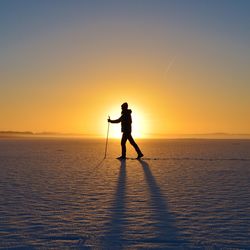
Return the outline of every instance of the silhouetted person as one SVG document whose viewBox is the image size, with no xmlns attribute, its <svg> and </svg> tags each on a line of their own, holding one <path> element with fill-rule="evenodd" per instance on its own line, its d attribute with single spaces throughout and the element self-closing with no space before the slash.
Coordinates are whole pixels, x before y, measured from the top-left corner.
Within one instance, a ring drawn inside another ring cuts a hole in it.
<svg viewBox="0 0 250 250">
<path fill-rule="evenodd" d="M 137 159 L 139 159 L 144 156 L 143 155 L 137 144 L 135 142 L 131 134 L 131 125 L 132 121 L 131 114 L 132 112 L 129 108 L 128 110 L 128 105 L 126 102 L 121 105 L 122 112 L 121 113 L 121 117 L 118 119 L 114 120 L 108 119 L 108 122 L 115 123 L 120 123 L 121 121 L 121 130 L 123 134 L 122 135 L 121 143 L 122 151 L 122 155 L 116 159 L 126 159 L 126 141 L 128 140 L 135 149 L 137 153 L 138 154 Z"/>
</svg>

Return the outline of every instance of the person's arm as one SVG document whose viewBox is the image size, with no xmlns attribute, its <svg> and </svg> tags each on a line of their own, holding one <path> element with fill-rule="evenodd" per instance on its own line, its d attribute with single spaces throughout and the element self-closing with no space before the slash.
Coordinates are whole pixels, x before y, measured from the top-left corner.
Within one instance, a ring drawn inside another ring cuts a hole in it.
<svg viewBox="0 0 250 250">
<path fill-rule="evenodd" d="M 109 117 L 108 122 L 113 123 L 117 123 L 121 122 L 122 116 L 120 118 L 113 120 L 112 121 Z"/>
</svg>

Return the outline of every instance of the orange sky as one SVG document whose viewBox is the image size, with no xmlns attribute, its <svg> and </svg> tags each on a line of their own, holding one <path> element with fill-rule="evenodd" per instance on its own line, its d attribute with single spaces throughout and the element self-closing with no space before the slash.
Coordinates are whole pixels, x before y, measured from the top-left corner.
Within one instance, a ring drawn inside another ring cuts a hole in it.
<svg viewBox="0 0 250 250">
<path fill-rule="evenodd" d="M 99 13 L 102 6 L 96 5 L 88 6 L 84 9 L 65 8 L 65 12 L 74 18 L 66 20 L 64 15 L 57 16 L 61 8 L 52 9 L 47 21 L 38 15 L 42 10 L 37 9 L 20 24 L 12 17 L 8 36 L 1 46 L 0 104 L 1 108 L 0 130 L 28 130 L 36 132 L 48 131 L 85 134 L 91 136 L 106 136 L 107 123 L 106 119 L 109 114 L 113 119 L 119 117 L 121 104 L 126 100 L 132 110 L 135 137 L 163 137 L 167 134 L 192 134 L 222 132 L 229 133 L 250 133 L 250 111 L 249 107 L 250 79 L 249 70 L 250 56 L 248 38 L 238 38 L 234 30 L 227 32 L 218 32 L 222 21 L 218 19 L 217 23 L 209 17 L 196 16 L 195 8 L 190 12 L 181 9 L 184 15 L 175 16 L 162 1 L 152 9 L 147 4 L 141 10 L 137 5 L 120 10 L 118 5 L 113 6 L 116 15 L 107 8 Z M 120 125 L 111 124 L 111 137 L 120 137 Z M 30 11 L 17 8 L 21 16 Z M 170 12 L 168 16 L 161 10 L 163 8 Z M 225 12 L 223 21 L 230 18 Z M 226 27 L 231 25 L 229 20 Z M 88 14 L 87 8 L 92 14 Z M 0 31 L 4 32 L 4 27 Z"/>
</svg>

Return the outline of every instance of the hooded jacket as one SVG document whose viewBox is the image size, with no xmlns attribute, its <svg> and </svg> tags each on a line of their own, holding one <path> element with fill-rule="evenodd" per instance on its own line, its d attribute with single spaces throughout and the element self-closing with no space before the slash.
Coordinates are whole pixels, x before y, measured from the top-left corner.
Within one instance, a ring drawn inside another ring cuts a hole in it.
<svg viewBox="0 0 250 250">
<path fill-rule="evenodd" d="M 111 120 L 111 123 L 117 123 L 121 122 L 121 131 L 124 133 L 131 133 L 132 129 L 131 128 L 132 118 L 131 116 L 132 110 L 128 109 L 121 111 L 121 116 L 120 118 L 115 120 Z"/>
</svg>

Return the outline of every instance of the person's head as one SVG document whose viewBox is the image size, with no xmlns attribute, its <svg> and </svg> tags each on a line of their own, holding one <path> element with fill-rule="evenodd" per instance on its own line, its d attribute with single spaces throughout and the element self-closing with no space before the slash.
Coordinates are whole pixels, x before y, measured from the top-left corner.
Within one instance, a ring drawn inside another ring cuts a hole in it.
<svg viewBox="0 0 250 250">
<path fill-rule="evenodd" d="M 128 108 L 128 103 L 126 102 L 121 105 L 122 110 L 127 110 Z"/>
</svg>

